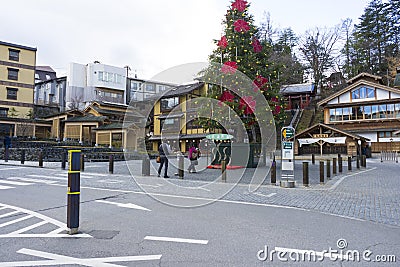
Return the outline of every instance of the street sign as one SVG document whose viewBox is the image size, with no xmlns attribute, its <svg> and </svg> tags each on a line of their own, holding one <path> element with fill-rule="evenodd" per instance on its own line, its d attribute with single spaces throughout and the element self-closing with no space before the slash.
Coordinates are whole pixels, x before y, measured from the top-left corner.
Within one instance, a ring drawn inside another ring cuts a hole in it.
<svg viewBox="0 0 400 267">
<path fill-rule="evenodd" d="M 283 149 L 293 149 L 293 142 L 283 142 Z"/>
<path fill-rule="evenodd" d="M 286 140 L 293 137 L 294 135 L 294 129 L 290 127 L 289 129 L 289 127 L 285 127 L 282 132 L 283 141 L 284 140 Z"/>
</svg>

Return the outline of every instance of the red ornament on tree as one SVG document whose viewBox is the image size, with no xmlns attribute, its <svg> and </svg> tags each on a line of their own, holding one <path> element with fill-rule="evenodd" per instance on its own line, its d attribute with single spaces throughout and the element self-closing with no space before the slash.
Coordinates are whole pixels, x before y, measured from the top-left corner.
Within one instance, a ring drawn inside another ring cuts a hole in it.
<svg viewBox="0 0 400 267">
<path fill-rule="evenodd" d="M 231 4 L 233 5 L 231 5 L 233 10 L 235 10 L 235 9 L 239 11 L 240 12 L 242 12 L 246 9 L 247 5 L 247 1 L 243 0 L 236 0 L 236 1 Z"/>
<path fill-rule="evenodd" d="M 249 27 L 248 22 L 242 19 L 239 19 L 235 21 L 233 25 L 234 25 L 234 30 L 237 32 L 246 32 L 250 30 L 250 25 Z"/>
<path fill-rule="evenodd" d="M 241 98 L 239 104 L 239 108 L 242 109 L 244 108 L 244 114 L 246 115 L 253 114 L 255 109 L 256 104 L 256 100 L 252 97 L 254 96 L 245 96 Z"/>
<path fill-rule="evenodd" d="M 253 38 L 252 44 L 253 48 L 253 50 L 256 54 L 257 53 L 261 52 L 263 47 L 262 46 L 258 39 L 257 38 Z"/>
<path fill-rule="evenodd" d="M 222 36 L 220 40 L 219 40 L 217 45 L 221 48 L 224 49 L 228 46 L 228 42 L 226 36 Z"/>
<path fill-rule="evenodd" d="M 221 71 L 226 74 L 231 74 L 235 73 L 237 68 L 238 68 L 237 63 L 233 61 L 228 61 L 226 62 L 225 62 L 221 68 Z"/>
<path fill-rule="evenodd" d="M 279 100 L 275 97 L 273 97 L 272 96 L 271 101 L 277 103 L 278 101 Z"/>
</svg>

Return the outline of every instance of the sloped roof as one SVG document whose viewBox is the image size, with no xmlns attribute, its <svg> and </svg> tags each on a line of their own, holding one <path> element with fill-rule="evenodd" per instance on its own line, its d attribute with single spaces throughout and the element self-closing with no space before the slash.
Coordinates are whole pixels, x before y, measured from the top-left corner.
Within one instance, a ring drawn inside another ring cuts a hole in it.
<svg viewBox="0 0 400 267">
<path fill-rule="evenodd" d="M 313 93 L 315 88 L 315 84 L 311 83 L 305 83 L 301 84 L 297 84 L 285 85 L 281 87 L 280 92 L 283 95 L 302 94 L 309 94 Z"/>
<path fill-rule="evenodd" d="M 192 92 L 193 91 L 202 87 L 204 84 L 203 82 L 199 82 L 199 83 L 190 84 L 186 85 L 181 85 L 173 88 L 165 93 L 161 98 L 166 98 L 176 96 L 185 95 Z"/>
<path fill-rule="evenodd" d="M 382 77 L 374 75 L 369 73 L 363 72 L 348 80 L 347 81 L 348 84 L 350 84 L 357 81 L 358 80 L 368 78 L 376 80 L 379 83 L 381 83 L 382 79 Z"/>
<path fill-rule="evenodd" d="M 123 124 L 121 123 L 113 123 L 109 124 L 105 124 L 94 129 L 95 130 L 108 130 L 117 129 L 121 129 L 123 128 Z"/>
<path fill-rule="evenodd" d="M 66 122 L 103 122 L 108 119 L 107 118 L 106 116 L 75 116 L 77 117 L 72 117 L 67 119 Z"/>
<path fill-rule="evenodd" d="M 370 140 L 369 139 L 355 134 L 349 133 L 349 132 L 338 129 L 332 126 L 328 126 L 328 125 L 322 123 L 318 123 L 296 134 L 295 137 L 296 138 L 314 130 L 321 127 L 327 129 L 344 135 L 352 138 L 361 140 L 366 141 Z"/>
<path fill-rule="evenodd" d="M 400 94 L 400 89 L 398 88 L 389 87 L 381 84 L 375 83 L 362 79 L 361 79 L 353 83 L 339 91 L 326 98 L 322 100 L 317 103 L 318 106 L 324 105 L 326 104 L 333 99 L 353 89 L 361 85 L 366 85 L 376 88 L 374 87 L 381 89 L 393 92 L 399 94 Z"/>
</svg>

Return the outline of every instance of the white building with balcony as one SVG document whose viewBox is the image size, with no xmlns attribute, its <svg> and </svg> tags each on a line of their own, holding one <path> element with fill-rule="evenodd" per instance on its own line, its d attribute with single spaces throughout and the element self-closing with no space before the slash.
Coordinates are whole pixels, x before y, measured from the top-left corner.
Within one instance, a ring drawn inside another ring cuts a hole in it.
<svg viewBox="0 0 400 267">
<path fill-rule="evenodd" d="M 83 109 L 89 105 L 92 101 L 101 101 L 119 104 L 125 104 L 126 94 L 126 69 L 122 67 L 118 67 L 97 63 L 90 63 L 85 65 L 76 63 L 70 63 L 67 74 L 66 105 L 66 109 Z"/>
</svg>

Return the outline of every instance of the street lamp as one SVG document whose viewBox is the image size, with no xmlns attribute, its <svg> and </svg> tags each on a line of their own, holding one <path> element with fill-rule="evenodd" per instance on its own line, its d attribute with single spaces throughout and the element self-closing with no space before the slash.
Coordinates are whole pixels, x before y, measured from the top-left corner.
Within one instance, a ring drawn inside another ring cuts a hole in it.
<svg viewBox="0 0 400 267">
<path fill-rule="evenodd" d="M 361 142 L 362 144 L 361 140 L 358 140 L 359 152 L 359 156 L 361 159 L 361 152 L 362 154 L 361 147 Z"/>
</svg>

